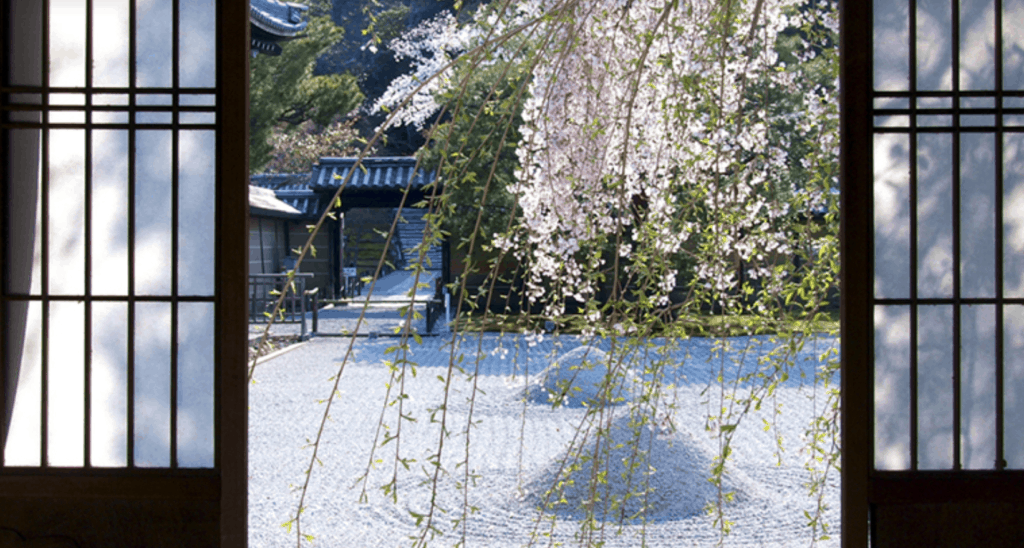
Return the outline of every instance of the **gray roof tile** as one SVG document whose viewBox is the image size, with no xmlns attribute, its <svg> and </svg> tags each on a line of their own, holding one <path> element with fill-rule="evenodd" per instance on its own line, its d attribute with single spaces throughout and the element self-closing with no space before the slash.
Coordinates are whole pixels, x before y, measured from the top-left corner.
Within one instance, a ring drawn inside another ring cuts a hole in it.
<svg viewBox="0 0 1024 548">
<path fill-rule="evenodd" d="M 416 159 L 411 157 L 376 157 L 363 159 L 361 167 L 355 170 L 347 184 L 346 191 L 359 190 L 404 190 L 409 184 L 411 179 L 413 189 L 421 189 L 434 180 L 434 174 L 423 169 L 416 169 Z M 319 163 L 314 165 L 310 184 L 315 189 L 335 189 L 343 183 L 355 166 L 356 158 L 321 158 Z"/>
<path fill-rule="evenodd" d="M 250 175 L 250 184 L 256 186 L 273 190 L 294 189 L 307 189 L 310 177 L 310 173 L 267 173 L 265 174 Z"/>
</svg>

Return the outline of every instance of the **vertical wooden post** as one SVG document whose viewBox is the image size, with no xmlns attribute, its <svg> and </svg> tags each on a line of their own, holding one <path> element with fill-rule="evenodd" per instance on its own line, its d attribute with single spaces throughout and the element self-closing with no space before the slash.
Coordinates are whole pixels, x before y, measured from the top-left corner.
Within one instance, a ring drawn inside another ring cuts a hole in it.
<svg viewBox="0 0 1024 548">
<path fill-rule="evenodd" d="M 869 521 L 868 484 L 872 450 L 871 428 L 872 416 L 873 315 L 871 302 L 873 291 L 873 253 L 872 68 L 872 2 L 841 2 L 841 158 L 841 244 L 842 270 L 841 274 L 842 400 L 842 547 L 861 548 L 867 546 Z"/>
<path fill-rule="evenodd" d="M 217 452 L 216 463 L 221 475 L 220 533 L 221 547 L 244 548 L 247 543 L 247 493 L 248 471 L 247 462 L 248 412 L 246 370 L 247 345 L 248 193 L 248 148 L 249 110 L 248 106 L 250 26 L 248 2 L 220 0 L 217 7 L 218 29 L 218 81 L 220 85 L 218 146 L 217 239 L 216 262 L 218 299 L 217 306 L 217 392 L 220 396 L 216 419 Z"/>
</svg>

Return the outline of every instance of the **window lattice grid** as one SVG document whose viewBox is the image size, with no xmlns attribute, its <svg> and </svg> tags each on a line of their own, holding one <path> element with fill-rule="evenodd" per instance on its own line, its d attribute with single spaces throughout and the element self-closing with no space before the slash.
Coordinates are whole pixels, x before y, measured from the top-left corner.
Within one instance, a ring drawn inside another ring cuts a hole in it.
<svg viewBox="0 0 1024 548">
<path fill-rule="evenodd" d="M 35 212 L 27 239 L 5 242 L 0 313 L 4 325 L 1 373 L 18 387 L 12 404 L 9 390 L 0 395 L 6 445 L 0 451 L 0 467 L 214 467 L 215 463 L 214 330 L 215 305 L 214 276 L 216 135 L 219 130 L 215 58 L 214 0 L 176 0 L 143 4 L 134 0 L 35 1 L 8 0 L 5 13 L 33 11 L 40 23 L 33 51 L 25 51 L 24 40 L 6 32 L 0 99 L 0 137 L 9 165 L 3 174 L 3 225 L 7 233 L 18 234 L 27 218 L 18 208 L 29 204 Z M 14 274 L 13 249 L 27 243 L 35 247 L 30 276 Z M 35 56 L 37 71 L 33 74 L 18 68 L 26 54 Z M 31 163 L 16 155 L 35 151 L 39 161 L 33 175 Z M 120 34 L 100 24 L 120 23 Z M 35 197 L 17 189 L 36 187 Z M 80 44 L 81 57 L 69 52 Z"/>
<path fill-rule="evenodd" d="M 1024 468 L 1024 445 L 1008 424 L 1023 418 L 1017 394 L 1024 388 L 1024 368 L 1016 357 L 1024 350 L 1018 335 L 1024 292 L 1011 273 L 1020 272 L 1020 242 L 1015 211 L 1024 182 L 1017 167 L 1024 123 L 1024 88 L 1003 73 L 1007 62 L 1020 69 L 1015 53 L 1024 43 L 1019 30 L 1005 26 L 1007 9 L 1016 14 L 1023 8 L 1017 0 L 960 1 L 914 0 L 896 3 L 875 1 L 875 66 L 873 99 L 875 187 L 875 287 L 874 444 L 872 461 L 876 470 L 943 470 Z"/>
<path fill-rule="evenodd" d="M 92 129 L 97 128 L 129 130 L 144 129 L 189 130 L 216 130 L 216 90 L 208 88 L 51 88 L 44 93 L 43 88 L 24 86 L 8 86 L 0 89 L 8 98 L 0 108 L 4 112 L 2 128 Z"/>
<path fill-rule="evenodd" d="M 974 91 L 948 92 L 907 91 L 903 92 L 876 92 L 874 109 L 874 132 L 903 134 L 916 133 L 942 133 L 954 130 L 964 133 L 989 133 L 997 131 L 1016 133 L 1024 131 L 1024 92 L 1019 91 L 997 92 Z"/>
</svg>

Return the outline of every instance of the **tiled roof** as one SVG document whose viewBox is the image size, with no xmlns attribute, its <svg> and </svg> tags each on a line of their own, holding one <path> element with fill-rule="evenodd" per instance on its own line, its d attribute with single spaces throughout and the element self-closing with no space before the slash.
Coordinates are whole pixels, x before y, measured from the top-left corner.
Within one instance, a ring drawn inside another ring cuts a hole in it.
<svg viewBox="0 0 1024 548">
<path fill-rule="evenodd" d="M 363 159 L 361 167 L 355 171 L 346 186 L 346 192 L 353 191 L 385 190 L 400 191 L 405 189 L 412 179 L 412 189 L 421 189 L 434 180 L 434 174 L 421 169 L 414 170 L 417 159 L 410 157 L 376 157 Z M 342 184 L 355 164 L 357 158 L 321 158 L 319 163 L 314 165 L 309 187 L 315 189 L 335 189 Z"/>
<path fill-rule="evenodd" d="M 329 196 L 326 197 L 307 188 L 303 189 L 276 190 L 275 194 L 278 199 L 301 212 L 304 217 L 319 217 L 327 203 Z"/>
<path fill-rule="evenodd" d="M 286 189 L 308 189 L 309 173 L 267 173 L 265 174 L 250 175 L 250 184 L 256 186 L 273 190 Z"/>
<path fill-rule="evenodd" d="M 269 213 L 287 216 L 298 216 L 301 214 L 300 210 L 277 198 L 273 190 L 250 185 L 249 192 L 249 207 L 256 210 L 261 210 L 265 213 Z"/>
<path fill-rule="evenodd" d="M 295 3 L 287 3 L 276 0 L 250 0 L 250 23 L 256 27 L 274 36 L 285 37 L 293 37 L 306 28 L 308 23 L 302 20 L 302 14 L 308 10 L 308 6 Z"/>
<path fill-rule="evenodd" d="M 251 186 L 272 191 L 276 198 L 288 206 L 297 210 L 296 214 L 305 217 L 318 217 L 322 212 L 322 206 L 326 205 L 326 197 L 311 190 L 308 183 L 311 176 L 307 173 L 290 174 L 268 173 L 251 175 L 250 180 Z"/>
<path fill-rule="evenodd" d="M 312 174 L 259 174 L 250 177 L 250 184 L 272 190 L 278 199 L 301 212 L 304 217 L 318 217 L 336 191 L 355 166 L 356 158 L 335 158 L 325 157 L 313 166 Z M 385 203 L 389 203 L 387 196 L 405 190 L 411 179 L 413 191 L 420 191 L 433 180 L 433 173 L 422 169 L 416 169 L 416 159 L 411 157 L 377 157 L 363 159 L 361 168 L 355 170 L 345 189 L 344 199 L 354 200 L 358 204 L 361 199 L 377 202 L 379 196 L 384 196 Z M 390 205 L 368 205 L 364 204 L 355 207 L 393 207 Z"/>
</svg>

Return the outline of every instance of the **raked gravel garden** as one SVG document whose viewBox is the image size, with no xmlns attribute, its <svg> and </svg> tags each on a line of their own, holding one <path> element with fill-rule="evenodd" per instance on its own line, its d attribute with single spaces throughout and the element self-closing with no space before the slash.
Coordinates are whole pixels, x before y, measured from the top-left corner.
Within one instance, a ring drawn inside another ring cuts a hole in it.
<svg viewBox="0 0 1024 548">
<path fill-rule="evenodd" d="M 449 390 L 445 467 L 437 488 L 437 504 L 449 511 L 436 523 L 446 534 L 430 542 L 430 546 L 453 546 L 464 537 L 468 547 L 579 545 L 581 506 L 589 494 L 577 486 L 564 491 L 568 503 L 542 515 L 539 510 L 587 408 L 569 400 L 556 408 L 544 400 L 544 370 L 575 351 L 596 355 L 610 350 L 608 341 L 593 343 L 593 350 L 577 350 L 584 342 L 576 336 L 544 337 L 540 342 L 505 334 L 468 335 L 459 347 L 465 369 L 479 368 L 475 381 L 466 375 L 455 373 Z M 380 489 L 394 474 L 394 441 L 380 449 L 365 485 L 366 500 L 360 496 L 389 381 L 386 350 L 397 342 L 393 337 L 356 338 L 327 422 L 307 494 L 301 532 L 313 536 L 312 547 L 407 547 L 418 530 L 414 515 L 426 512 L 431 491 L 422 468 L 439 443 L 439 423 L 430 421 L 429 410 L 442 404 L 452 341 L 450 336 L 424 337 L 422 345 L 413 343 L 411 360 L 418 363 L 417 376 L 407 376 L 405 409 L 417 422 L 404 421 L 399 439 L 402 457 L 417 459 L 407 470 L 398 466 L 396 504 Z M 721 535 L 706 507 L 717 499 L 718 489 L 707 480 L 718 451 L 718 438 L 706 429 L 707 417 L 716 413 L 723 400 L 718 374 L 730 378 L 757 364 L 757 357 L 771 345 L 769 337 L 730 339 L 734 352 L 715 352 L 713 340 L 692 337 L 671 354 L 678 366 L 670 370 L 657 425 L 642 430 L 641 441 L 650 454 L 645 517 L 629 519 L 628 513 L 639 508 L 636 498 L 626 502 L 626 514 L 598 513 L 603 530 L 589 538 L 606 546 L 717 546 Z M 808 343 L 786 381 L 737 427 L 723 490 L 734 493 L 734 500 L 724 505 L 726 519 L 733 523 L 723 545 L 784 547 L 812 545 L 806 512 L 813 515 L 819 501 L 807 493 L 809 452 L 803 447 L 807 428 L 826 403 L 826 389 L 813 383 L 819 356 L 838 342 L 824 337 Z M 259 364 L 249 394 L 249 545 L 257 548 L 296 545 L 295 530 L 283 527 L 295 514 L 314 439 L 336 374 L 351 341 L 348 337 L 316 337 L 306 344 Z M 837 546 L 839 535 L 839 474 L 832 469 L 826 485 L 824 520 L 831 525 L 831 540 L 819 541 L 816 546 Z M 620 495 L 638 489 L 620 478 L 630 456 L 621 448 L 612 450 L 606 489 Z M 609 408 L 610 438 L 621 443 L 630 439 L 627 403 Z M 465 473 L 466 426 L 472 412 L 468 468 L 476 478 L 467 493 L 457 488 Z M 453 528 L 464 502 L 478 509 L 467 521 Z M 385 419 L 394 428 L 393 411 Z"/>
</svg>

